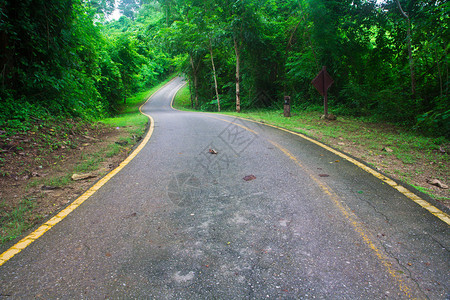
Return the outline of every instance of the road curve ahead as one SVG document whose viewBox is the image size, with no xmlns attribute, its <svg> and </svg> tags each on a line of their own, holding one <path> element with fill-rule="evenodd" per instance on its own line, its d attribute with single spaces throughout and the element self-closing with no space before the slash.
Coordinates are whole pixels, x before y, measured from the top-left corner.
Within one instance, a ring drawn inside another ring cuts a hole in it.
<svg viewBox="0 0 450 300">
<path fill-rule="evenodd" d="M 449 297 L 449 226 L 392 187 L 351 163 L 315 144 L 300 137 L 268 126 L 221 115 L 175 111 L 170 106 L 171 98 L 184 82 L 177 77 L 152 97 L 142 110 L 153 117 L 154 129 L 150 140 L 134 159 L 73 212 L 38 239 L 0 267 L 0 298 L 11 299 L 141 299 L 383 299 L 445 299 Z"/>
</svg>

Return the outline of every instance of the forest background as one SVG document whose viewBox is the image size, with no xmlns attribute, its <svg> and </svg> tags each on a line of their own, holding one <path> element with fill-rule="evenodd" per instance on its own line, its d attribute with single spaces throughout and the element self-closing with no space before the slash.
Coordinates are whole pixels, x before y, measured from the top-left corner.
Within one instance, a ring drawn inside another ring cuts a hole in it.
<svg viewBox="0 0 450 300">
<path fill-rule="evenodd" d="M 284 95 L 291 96 L 293 107 L 298 110 L 321 105 L 321 97 L 310 83 L 324 65 L 335 81 L 329 92 L 329 100 L 332 113 L 393 122 L 432 136 L 450 136 L 449 80 L 449 2 L 436 0 L 339 0 L 158 0 L 26 0 L 20 1 L 0 0 L 0 126 L 3 134 L 29 128 L 34 121 L 49 118 L 77 118 L 87 121 L 94 121 L 116 113 L 119 106 L 132 94 L 153 85 L 174 72 L 182 72 L 188 78 L 193 109 L 214 111 L 263 108 L 276 109 L 282 107 Z M 119 10 L 121 15 L 118 20 L 111 19 L 111 15 Z"/>
</svg>

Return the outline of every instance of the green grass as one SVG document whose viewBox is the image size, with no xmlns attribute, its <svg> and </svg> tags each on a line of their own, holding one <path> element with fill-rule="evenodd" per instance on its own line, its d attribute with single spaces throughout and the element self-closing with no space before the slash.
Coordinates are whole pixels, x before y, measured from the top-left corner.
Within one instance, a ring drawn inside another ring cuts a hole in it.
<svg viewBox="0 0 450 300">
<path fill-rule="evenodd" d="M 103 151 L 98 152 L 87 155 L 82 155 L 82 159 L 80 163 L 75 167 L 74 172 L 77 173 L 84 173 L 94 171 L 98 169 L 100 165 L 100 163 L 104 161 L 104 159 L 103 155 L 104 155 Z"/>
<path fill-rule="evenodd" d="M 120 145 L 116 144 L 111 144 L 107 151 L 105 152 L 105 156 L 108 158 L 112 157 L 120 153 L 122 147 Z"/>
<path fill-rule="evenodd" d="M 34 222 L 35 221 L 31 222 L 29 216 L 36 205 L 35 199 L 24 198 L 16 208 L 12 209 L 6 205 L 4 201 L 0 202 L 0 224 L 2 224 L 0 231 L 0 244 L 13 240 L 18 237 L 24 232 L 33 226 Z M 34 220 L 42 218 L 39 216 L 33 216 Z"/>
<path fill-rule="evenodd" d="M 102 119 L 100 122 L 113 127 L 118 127 L 139 126 L 143 126 L 147 123 L 148 119 L 147 117 L 139 113 L 133 112 L 135 113 L 123 113 L 117 116 L 112 118 Z"/>
<path fill-rule="evenodd" d="M 189 90 L 189 86 L 186 84 L 185 86 L 178 91 L 174 99 L 173 103 L 173 107 L 179 110 L 190 110 L 191 108 L 191 102 Z"/>
<path fill-rule="evenodd" d="M 55 187 L 63 187 L 68 185 L 72 182 L 71 175 L 72 174 L 65 174 L 67 175 L 55 177 L 44 179 L 38 182 L 37 185 L 41 184 L 46 186 Z"/>
<path fill-rule="evenodd" d="M 146 123 L 148 122 L 148 118 L 140 113 L 139 108 L 150 96 L 167 83 L 172 79 L 170 78 L 162 82 L 158 85 L 146 91 L 139 92 L 127 99 L 126 104 L 122 104 L 119 110 L 121 112 L 116 116 L 111 118 L 107 118 L 100 120 L 100 122 L 113 127 L 124 127 L 135 126 L 140 128 L 144 128 Z"/>
<path fill-rule="evenodd" d="M 319 136 L 333 138 L 343 138 L 352 142 L 362 144 L 373 150 L 381 151 L 384 147 L 388 147 L 394 150 L 393 154 L 406 163 L 413 163 L 422 156 L 417 153 L 417 150 L 424 152 L 424 155 L 434 154 L 441 144 L 450 142 L 444 138 L 432 138 L 423 136 L 391 125 L 385 125 L 377 129 L 377 124 L 366 122 L 357 118 L 343 117 L 339 117 L 337 122 L 328 122 L 319 120 L 321 112 L 295 112 L 291 118 L 285 118 L 281 111 L 260 110 L 256 111 L 238 113 L 232 112 L 225 112 L 224 114 L 232 115 L 246 118 L 275 125 L 312 136 Z M 441 156 L 442 159 L 449 161 L 448 156 Z"/>
</svg>

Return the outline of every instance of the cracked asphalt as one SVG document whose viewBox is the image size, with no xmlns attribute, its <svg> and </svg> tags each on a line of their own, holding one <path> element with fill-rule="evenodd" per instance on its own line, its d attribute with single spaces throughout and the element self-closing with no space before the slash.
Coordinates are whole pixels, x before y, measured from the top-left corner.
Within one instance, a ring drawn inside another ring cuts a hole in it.
<svg viewBox="0 0 450 300">
<path fill-rule="evenodd" d="M 302 138 L 277 129 L 223 115 L 174 111 L 170 106 L 171 98 L 184 82 L 178 77 L 159 91 L 142 110 L 153 117 L 155 127 L 151 140 L 131 162 L 79 207 L 40 238 L 0 267 L 0 299 L 141 299 L 383 299 L 449 299 L 449 226 L 390 186 L 340 157 Z"/>
</svg>

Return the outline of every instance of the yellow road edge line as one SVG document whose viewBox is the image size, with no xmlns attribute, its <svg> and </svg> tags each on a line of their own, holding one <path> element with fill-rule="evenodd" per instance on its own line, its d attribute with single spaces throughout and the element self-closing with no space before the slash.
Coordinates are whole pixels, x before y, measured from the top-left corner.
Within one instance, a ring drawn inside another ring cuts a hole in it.
<svg viewBox="0 0 450 300">
<path fill-rule="evenodd" d="M 248 131 L 254 133 L 252 134 L 258 135 L 258 133 L 251 129 L 241 124 L 236 123 L 232 121 L 226 120 L 216 117 L 212 116 L 208 116 L 209 118 L 213 118 L 219 120 L 230 123 L 237 126 L 242 128 Z"/>
<path fill-rule="evenodd" d="M 350 162 L 384 182 L 392 187 L 417 204 L 428 211 L 436 217 L 448 225 L 450 225 L 450 216 L 446 213 L 436 207 L 412 192 L 406 188 L 397 184 L 396 182 L 389 178 L 358 161 L 328 146 L 305 135 L 291 130 L 274 125 L 253 120 L 241 117 L 236 116 L 224 115 L 222 116 L 232 117 L 275 128 L 289 133 L 300 137 L 317 145 Z M 219 119 L 221 118 L 213 117 Z"/>
<path fill-rule="evenodd" d="M 286 149 L 275 142 L 268 140 L 268 141 L 286 155 L 290 159 L 294 161 L 299 167 L 307 172 L 310 177 L 322 190 L 326 194 L 327 194 L 334 204 L 339 210 L 344 217 L 348 220 L 354 229 L 360 236 L 367 246 L 373 251 L 375 255 L 385 268 L 391 277 L 397 282 L 399 290 L 401 290 L 408 298 L 412 298 L 410 289 L 403 281 L 403 280 L 396 271 L 392 268 L 392 264 L 387 256 L 383 254 L 375 244 L 370 236 L 370 233 L 367 233 L 363 226 L 354 213 L 343 203 L 339 200 L 339 196 L 327 185 L 315 176 L 304 166 Z M 209 117 L 224 121 L 238 126 L 249 131 L 254 132 L 254 131 L 245 126 L 236 123 L 232 121 L 226 120 L 220 118 L 209 116 Z"/>
<path fill-rule="evenodd" d="M 143 149 L 150 139 L 153 133 L 154 127 L 154 121 L 151 116 L 142 112 L 142 107 L 149 102 L 154 95 L 174 80 L 177 77 L 175 77 L 152 94 L 139 108 L 140 113 L 148 117 L 150 121 L 150 127 L 145 137 L 135 150 L 117 167 L 106 175 L 64 209 L 28 235 L 4 252 L 0 254 L 0 266 L 1 266 L 36 240 L 62 220 L 79 206 L 103 186 L 107 182 L 127 165 L 131 160 L 135 158 L 139 152 Z"/>
<path fill-rule="evenodd" d="M 287 150 L 275 142 L 268 140 L 268 141 L 286 155 L 290 159 L 294 161 L 300 168 L 306 171 L 309 175 L 322 190 L 326 194 L 327 194 L 332 201 L 342 214 L 350 223 L 354 229 L 360 236 L 367 246 L 371 249 L 390 275 L 398 283 L 398 288 L 410 298 L 412 297 L 410 288 L 403 282 L 403 280 L 392 267 L 392 265 L 388 257 L 382 253 L 375 244 L 370 236 L 370 233 L 367 233 L 363 226 L 354 213 L 343 203 L 339 200 L 339 196 L 325 183 L 320 180 L 310 172 Z"/>
</svg>

